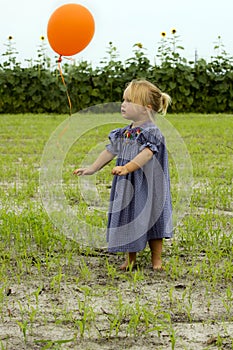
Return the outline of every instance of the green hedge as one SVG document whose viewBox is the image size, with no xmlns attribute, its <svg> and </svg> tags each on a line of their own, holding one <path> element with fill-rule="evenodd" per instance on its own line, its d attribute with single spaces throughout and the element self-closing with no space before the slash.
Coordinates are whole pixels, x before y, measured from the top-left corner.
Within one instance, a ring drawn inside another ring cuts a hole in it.
<svg viewBox="0 0 233 350">
<path fill-rule="evenodd" d="M 86 61 L 82 61 L 75 64 L 62 63 L 63 74 L 72 104 L 72 112 L 76 112 L 91 106 L 104 103 L 121 101 L 125 84 L 135 78 L 145 78 L 156 84 L 164 91 L 171 95 L 173 103 L 168 112 L 187 112 L 216 113 L 220 112 L 233 113 L 233 71 L 232 60 L 223 50 L 219 53 L 208 63 L 204 59 L 200 59 L 195 62 L 189 62 L 179 54 L 179 50 L 184 49 L 177 45 L 177 36 L 162 42 L 157 54 L 160 64 L 153 64 L 149 61 L 141 44 L 135 44 L 134 55 L 123 63 L 117 59 L 117 49 L 109 42 L 108 57 L 103 60 L 98 67 L 94 68 Z M 0 113 L 68 113 L 69 109 L 66 90 L 56 65 L 51 69 L 51 62 L 45 54 L 42 47 L 38 54 L 39 60 L 27 68 L 23 68 L 16 60 L 15 53 L 11 43 L 8 43 L 8 50 L 4 55 L 8 58 L 0 67 Z"/>
</svg>

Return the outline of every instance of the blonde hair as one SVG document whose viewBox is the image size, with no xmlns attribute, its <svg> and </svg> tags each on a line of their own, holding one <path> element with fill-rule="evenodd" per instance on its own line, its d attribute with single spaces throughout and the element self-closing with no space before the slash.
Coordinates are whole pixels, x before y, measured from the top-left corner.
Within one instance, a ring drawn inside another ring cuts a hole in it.
<svg viewBox="0 0 233 350">
<path fill-rule="evenodd" d="M 164 93 L 156 86 L 150 82 L 146 80 L 132 80 L 127 86 L 127 95 L 131 102 L 137 104 L 147 107 L 151 107 L 152 110 L 156 113 L 160 113 L 165 115 L 169 106 L 171 102 L 171 98 L 168 94 Z"/>
</svg>

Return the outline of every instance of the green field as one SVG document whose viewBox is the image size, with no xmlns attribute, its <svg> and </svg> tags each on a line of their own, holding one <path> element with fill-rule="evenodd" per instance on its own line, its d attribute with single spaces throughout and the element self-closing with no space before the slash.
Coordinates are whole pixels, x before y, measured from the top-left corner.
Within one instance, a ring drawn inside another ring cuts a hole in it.
<svg viewBox="0 0 233 350">
<path fill-rule="evenodd" d="M 74 136 L 76 132 L 65 115 L 0 115 L 0 214 L 1 251 L 0 261 L 0 349 L 82 349 L 154 349 L 158 350 L 171 349 L 183 350 L 214 349 L 233 349 L 233 175 L 233 115 L 199 115 L 195 114 L 177 115 L 168 115 L 166 119 L 180 135 L 183 143 L 187 149 L 186 160 L 178 158 L 179 149 L 171 145 L 169 151 L 172 194 L 174 206 L 178 211 L 177 201 L 183 202 L 180 196 L 184 195 L 183 215 L 176 226 L 174 239 L 164 243 L 164 255 L 165 271 L 156 273 L 151 270 L 149 249 L 139 254 L 139 269 L 124 273 L 117 270 L 123 259 L 121 254 L 109 255 L 102 243 L 94 245 L 99 233 L 104 235 L 108 199 L 111 183 L 111 169 L 114 161 L 93 177 L 77 178 L 71 172 L 81 164 L 90 162 L 107 142 L 108 131 L 121 125 L 121 118 L 112 114 L 102 124 L 100 114 L 91 117 L 99 122 L 86 128 L 84 121 L 89 118 L 81 114 L 76 133 L 82 135 L 76 140 Z M 192 166 L 187 172 L 184 185 L 180 179 L 182 175 L 182 165 L 188 159 Z M 95 236 L 90 244 L 80 244 L 79 239 L 84 239 L 93 230 Z M 65 213 L 70 207 L 76 223 L 70 226 Z M 57 142 L 51 150 L 48 143 L 57 127 Z M 49 197 L 50 206 L 46 207 L 47 193 L 51 194 L 51 187 L 54 192 L 54 198 Z M 53 168 L 47 178 L 45 165 Z"/>
</svg>

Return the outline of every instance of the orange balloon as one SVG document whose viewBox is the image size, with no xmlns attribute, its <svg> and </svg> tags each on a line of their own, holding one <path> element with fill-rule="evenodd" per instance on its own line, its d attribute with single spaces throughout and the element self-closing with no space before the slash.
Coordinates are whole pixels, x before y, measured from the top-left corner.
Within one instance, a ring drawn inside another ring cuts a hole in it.
<svg viewBox="0 0 233 350">
<path fill-rule="evenodd" d="M 47 36 L 51 47 L 54 51 L 60 55 L 65 56 L 70 56 L 76 54 L 84 49 L 88 45 L 92 38 L 94 34 L 95 29 L 95 25 L 93 17 L 89 10 L 83 6 L 78 4 L 66 4 L 57 9 L 53 13 L 49 19 L 47 27 Z"/>
</svg>

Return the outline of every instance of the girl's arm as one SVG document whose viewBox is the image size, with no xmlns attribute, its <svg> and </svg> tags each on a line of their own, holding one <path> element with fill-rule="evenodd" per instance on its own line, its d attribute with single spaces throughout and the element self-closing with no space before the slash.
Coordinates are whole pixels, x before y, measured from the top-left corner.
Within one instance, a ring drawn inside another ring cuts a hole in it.
<svg viewBox="0 0 233 350">
<path fill-rule="evenodd" d="M 79 168 L 75 170 L 74 170 L 73 174 L 80 176 L 81 175 L 91 175 L 98 171 L 99 170 L 107 164 L 116 156 L 107 150 L 104 150 L 98 157 L 94 163 L 92 165 L 87 168 Z"/>
<path fill-rule="evenodd" d="M 153 156 L 153 152 L 148 148 L 143 149 L 138 155 L 129 162 L 123 166 L 117 166 L 113 168 L 112 173 L 114 175 L 126 175 L 129 173 L 133 172 L 138 169 L 143 167 Z"/>
</svg>

